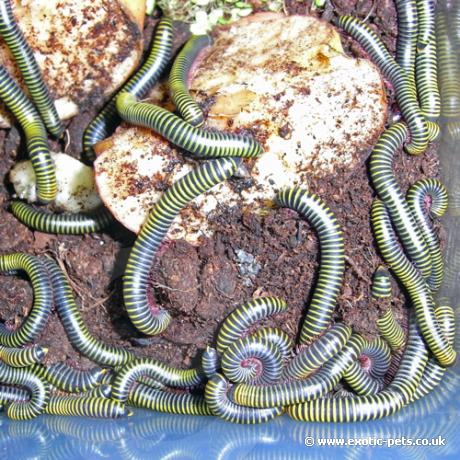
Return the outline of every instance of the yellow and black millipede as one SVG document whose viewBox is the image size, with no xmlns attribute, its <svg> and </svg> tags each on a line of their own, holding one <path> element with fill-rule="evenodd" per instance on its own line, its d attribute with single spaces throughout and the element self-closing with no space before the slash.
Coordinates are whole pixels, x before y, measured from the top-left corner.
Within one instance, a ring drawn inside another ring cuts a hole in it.
<svg viewBox="0 0 460 460">
<path fill-rule="evenodd" d="M 162 73 L 166 67 L 171 57 L 173 37 L 173 27 L 171 19 L 163 17 L 157 25 L 149 56 L 140 68 L 124 85 L 120 91 L 128 92 L 139 99 L 143 99 L 149 92 L 157 82 Z M 101 112 L 93 119 L 86 129 L 83 135 L 83 149 L 88 158 L 94 158 L 93 146 L 98 142 L 108 137 L 114 130 L 121 120 L 120 116 L 118 115 L 115 103 L 116 95 L 103 107 Z"/>
<path fill-rule="evenodd" d="M 71 393 L 75 393 L 86 392 L 94 388 L 100 384 L 103 376 L 107 373 L 107 370 L 99 367 L 95 367 L 86 371 L 75 369 L 63 363 L 56 363 L 48 366 L 38 365 L 31 368 L 32 371 L 46 380 L 52 385 L 60 390 Z"/>
<path fill-rule="evenodd" d="M 26 390 L 20 387 L 4 385 L 0 385 L 0 406 L 13 401 L 20 403 L 20 402 L 24 403 L 30 400 L 30 393 Z"/>
<path fill-rule="evenodd" d="M 6 364 L 13 367 L 27 367 L 34 364 L 42 361 L 45 357 L 48 351 L 48 348 L 39 345 L 35 345 L 30 347 L 22 348 L 11 348 L 0 345 L 0 360 Z"/>
<path fill-rule="evenodd" d="M 380 265 L 374 273 L 371 286 L 371 296 L 376 299 L 388 298 L 391 297 L 392 290 L 390 272 L 384 267 Z"/>
<path fill-rule="evenodd" d="M 120 369 L 112 383 L 112 399 L 122 402 L 126 402 L 133 386 L 138 379 L 143 376 L 149 376 L 169 386 L 181 388 L 185 388 L 197 386 L 204 381 L 204 374 L 197 368 L 185 370 L 171 367 L 152 358 L 138 358 L 128 363 Z"/>
<path fill-rule="evenodd" d="M 116 107 L 122 119 L 132 124 L 147 127 L 158 133 L 172 143 L 197 158 L 240 157 L 255 157 L 262 153 L 262 147 L 251 136 L 242 136 L 231 133 L 208 131 L 194 127 L 172 113 L 158 106 L 148 103 L 138 102 L 135 96 L 126 92 L 121 92 L 116 98 Z"/>
<path fill-rule="evenodd" d="M 12 419 L 17 420 L 26 420 L 34 418 L 41 413 L 48 402 L 50 395 L 50 385 L 43 379 L 35 374 L 30 370 L 26 368 L 15 368 L 8 366 L 4 363 L 0 363 L 0 382 L 11 385 L 16 385 L 27 388 L 30 393 L 30 398 L 26 402 L 18 401 L 12 401 L 7 408 L 7 416 Z"/>
<path fill-rule="evenodd" d="M 383 382 L 370 376 L 367 372 L 365 372 L 358 362 L 354 362 L 344 373 L 343 377 L 347 384 L 353 389 L 356 394 L 361 395 L 370 395 L 378 393 L 383 387 Z"/>
<path fill-rule="evenodd" d="M 351 16 L 340 16 L 336 22 L 338 26 L 342 28 L 361 44 L 365 50 L 380 68 L 385 76 L 392 84 L 395 90 L 397 100 L 403 116 L 409 127 L 411 135 L 410 143 L 406 144 L 405 147 L 408 153 L 417 155 L 425 152 L 429 139 L 429 135 L 427 121 L 422 113 L 418 104 L 416 90 L 409 80 L 403 69 L 398 64 L 375 33 L 363 22 Z"/>
<path fill-rule="evenodd" d="M 190 73 L 195 61 L 202 52 L 207 48 L 212 45 L 212 38 L 207 35 L 198 35 L 190 38 L 179 53 L 175 59 L 168 80 L 171 98 L 177 110 L 186 122 L 194 126 L 199 127 L 203 125 L 204 121 L 204 115 L 199 105 L 190 95 L 188 88 L 188 81 L 190 77 Z"/>
<path fill-rule="evenodd" d="M 241 406 L 233 402 L 228 396 L 229 384 L 222 375 L 216 373 L 207 383 L 205 389 L 205 399 L 209 407 L 213 414 L 223 419 L 234 423 L 247 424 L 264 423 L 282 414 L 284 409 L 282 407 L 258 408 Z"/>
<path fill-rule="evenodd" d="M 418 0 L 417 6 L 419 21 L 416 60 L 415 66 L 416 72 L 416 83 L 419 100 L 422 111 L 428 120 L 432 122 L 436 122 L 440 116 L 441 108 L 441 99 L 438 84 L 436 42 L 435 21 L 436 11 L 436 0 Z"/>
<path fill-rule="evenodd" d="M 362 365 L 373 378 L 383 378 L 390 367 L 391 359 L 391 350 L 385 340 L 378 337 L 371 341 L 367 340 L 363 348 L 360 358 Z"/>
<path fill-rule="evenodd" d="M 65 213 L 61 214 L 51 213 L 42 209 L 38 209 L 26 203 L 14 199 L 11 204 L 11 211 L 16 218 L 29 227 L 35 230 L 46 233 L 66 234 L 79 235 L 101 231 L 110 225 L 113 221 L 113 217 L 109 211 L 103 207 L 91 213 L 86 214 L 80 213 L 69 214 Z"/>
<path fill-rule="evenodd" d="M 430 291 L 426 283 L 413 266 L 400 247 L 395 235 L 388 212 L 382 202 L 376 198 L 373 203 L 371 211 L 371 218 L 374 235 L 379 249 L 385 261 L 389 265 L 406 289 L 411 299 L 415 312 L 418 325 L 429 348 L 442 366 L 449 366 L 455 363 L 456 353 L 452 346 L 446 341 L 434 313 L 434 302 Z"/>
<path fill-rule="evenodd" d="M 432 217 L 442 217 L 447 210 L 448 202 L 448 197 L 447 192 L 442 182 L 436 179 L 422 179 L 411 186 L 407 194 L 407 201 L 411 209 L 416 222 L 423 235 L 429 250 L 432 262 L 432 272 L 430 276 L 427 280 L 428 284 L 433 291 L 437 291 L 440 287 L 443 281 L 444 275 L 444 263 L 439 241 L 428 219 L 428 214 Z M 431 204 L 427 210 L 427 199 L 431 200 Z"/>
<path fill-rule="evenodd" d="M 232 390 L 232 397 L 235 402 L 245 406 L 263 408 L 278 407 L 287 406 L 314 399 L 322 396 L 333 390 L 351 364 L 357 360 L 365 344 L 365 340 L 359 335 L 353 334 L 348 341 L 344 348 L 335 356 L 325 363 L 323 367 L 316 373 L 308 378 L 303 380 L 295 380 L 269 385 L 260 386 L 242 383 L 236 385 Z"/>
<path fill-rule="evenodd" d="M 32 51 L 28 45 L 21 30 L 16 22 L 11 6 L 11 0 L 0 0 L 0 34 L 4 40 L 12 54 L 21 73 L 30 95 L 41 117 L 50 133 L 57 137 L 61 135 L 64 129 L 59 117 L 54 103 L 51 99 L 48 89 L 44 82 L 39 68 Z"/>
<path fill-rule="evenodd" d="M 212 415 L 211 411 L 202 395 L 196 395 L 188 393 L 175 393 L 157 390 L 140 384 L 129 393 L 128 404 L 137 407 L 165 413 L 189 415 Z"/>
<path fill-rule="evenodd" d="M 286 333 L 282 330 L 278 328 L 272 327 L 264 327 L 257 330 L 253 335 L 254 336 L 266 342 L 273 344 L 279 351 L 283 359 L 288 359 L 292 353 L 293 345 L 292 341 Z"/>
<path fill-rule="evenodd" d="M 247 337 L 241 338 L 232 343 L 222 354 L 221 364 L 222 372 L 229 381 L 236 383 L 250 382 L 253 384 L 269 384 L 278 381 L 281 376 L 283 368 L 283 358 L 278 348 L 272 343 L 268 342 L 256 335 L 252 335 Z"/>
<path fill-rule="evenodd" d="M 50 313 L 53 299 L 51 285 L 47 272 L 41 261 L 36 257 L 28 254 L 20 253 L 11 253 L 13 254 L 0 255 L 0 272 L 20 270 L 25 272 L 31 281 L 34 294 L 33 306 L 28 315 L 19 328 L 15 330 L 8 329 L 4 324 L 0 325 L 0 344 L 9 347 L 19 347 L 34 341 L 41 333 L 45 327 Z"/>
<path fill-rule="evenodd" d="M 342 284 L 345 270 L 344 240 L 342 231 L 334 214 L 318 196 L 299 187 L 284 189 L 277 194 L 276 201 L 279 206 L 293 209 L 309 222 L 318 234 L 321 254 L 319 273 L 308 310 L 302 324 L 300 336 L 300 343 L 309 343 L 328 328 L 332 321 L 332 316 Z"/>
<path fill-rule="evenodd" d="M 406 73 L 411 84 L 414 84 L 415 57 L 416 57 L 418 25 L 418 9 L 416 0 L 395 0 L 395 4 L 397 11 L 398 27 L 398 31 L 396 51 L 396 61 Z"/>
<path fill-rule="evenodd" d="M 287 412 L 294 420 L 316 422 L 354 422 L 372 420 L 393 414 L 411 401 L 413 395 L 422 377 L 428 358 L 428 352 L 415 324 L 412 320 L 409 331 L 409 340 L 399 368 L 394 379 L 389 386 L 379 393 L 374 395 L 333 398 L 321 398 L 288 407 Z"/>
<path fill-rule="evenodd" d="M 83 321 L 81 314 L 75 301 L 73 293 L 65 274 L 61 270 L 55 262 L 47 259 L 44 263 L 50 275 L 53 289 L 55 306 L 70 342 L 78 351 L 93 361 L 101 365 L 115 366 L 124 364 L 133 359 L 135 355 L 123 348 L 108 345 L 92 336 Z"/>
<path fill-rule="evenodd" d="M 239 306 L 231 313 L 227 316 L 218 332 L 216 346 L 218 353 L 222 354 L 231 344 L 237 340 L 252 326 L 259 321 L 270 316 L 286 311 L 288 307 L 285 301 L 276 297 L 260 297 L 251 300 Z"/>
<path fill-rule="evenodd" d="M 49 149 L 46 131 L 40 118 L 35 108 L 15 82 L 10 76 L 4 67 L 0 64 L 0 99 L 18 120 L 25 134 L 27 149 L 29 156 L 35 175 L 37 187 L 37 198 L 42 203 L 48 203 L 54 200 L 57 192 L 57 186 L 54 163 Z"/>
<path fill-rule="evenodd" d="M 71 396 L 51 396 L 44 410 L 46 414 L 54 415 L 79 416 L 101 418 L 118 418 L 131 415 L 131 412 L 127 409 L 125 405 L 111 399 L 93 397 Z"/>
<path fill-rule="evenodd" d="M 331 358 L 337 354 L 347 343 L 351 335 L 352 331 L 350 327 L 341 323 L 337 323 L 311 344 L 305 348 L 301 349 L 299 353 L 288 363 L 283 372 L 283 377 L 291 379 L 303 379 L 307 377 L 313 372 L 318 369 Z"/>
<path fill-rule="evenodd" d="M 410 257 L 425 278 L 431 275 L 432 269 L 432 262 L 429 250 L 423 234 L 416 221 L 409 205 L 397 182 L 392 168 L 395 154 L 402 145 L 407 136 L 408 132 L 407 126 L 401 123 L 396 123 L 383 133 L 374 147 L 370 157 L 369 170 L 373 186 L 380 198 L 384 203 L 390 214 L 393 223 L 404 247 Z"/>
<path fill-rule="evenodd" d="M 131 321 L 138 330 L 148 335 L 160 334 L 170 323 L 171 318 L 168 312 L 154 305 L 150 305 L 147 294 L 151 266 L 156 253 L 178 213 L 193 199 L 232 176 L 240 163 L 242 159 L 220 158 L 201 164 L 169 187 L 154 206 L 147 219 L 143 225 L 131 250 L 123 278 L 123 295 L 126 310 Z"/>
<path fill-rule="evenodd" d="M 202 355 L 201 361 L 201 365 L 203 372 L 207 378 L 210 378 L 216 374 L 220 368 L 220 360 L 216 349 L 208 346 Z"/>
<path fill-rule="evenodd" d="M 387 341 L 390 346 L 392 350 L 398 350 L 404 345 L 405 341 L 405 333 L 403 329 L 397 322 L 394 316 L 391 306 L 376 322 L 377 327 L 379 331 L 383 338 Z"/>
</svg>

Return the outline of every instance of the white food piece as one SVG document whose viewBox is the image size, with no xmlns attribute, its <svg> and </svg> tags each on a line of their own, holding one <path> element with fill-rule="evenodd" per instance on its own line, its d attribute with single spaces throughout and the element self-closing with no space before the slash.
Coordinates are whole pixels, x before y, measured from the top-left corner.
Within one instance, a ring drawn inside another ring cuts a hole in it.
<svg viewBox="0 0 460 460">
<path fill-rule="evenodd" d="M 367 60 L 349 57 L 344 53 L 338 32 L 329 24 L 313 17 L 269 13 L 253 15 L 216 31 L 212 49 L 198 65 L 190 85 L 192 95 L 208 109 L 206 128 L 215 128 L 229 132 L 253 134 L 263 147 L 264 153 L 257 159 L 246 162 L 253 184 L 237 193 L 227 183 L 215 188 L 189 207 L 174 226 L 169 238 L 183 238 L 196 243 L 200 235 L 209 235 L 208 214 L 219 211 L 220 205 L 249 207 L 255 212 L 265 207 L 280 189 L 298 184 L 314 187 L 314 178 L 346 173 L 362 163 L 383 130 L 388 111 L 383 80 L 376 66 Z M 150 130 L 123 124 L 112 137 L 101 143 L 96 164 L 96 180 L 102 200 L 120 222 L 136 233 L 162 191 L 154 184 L 163 183 L 169 184 L 192 165 L 172 145 Z M 159 85 L 149 100 L 172 110 L 171 103 L 165 100 L 166 89 Z M 165 172 L 173 159 L 177 164 L 173 173 Z M 142 184 L 142 187 L 129 187 L 121 184 Z"/>
<path fill-rule="evenodd" d="M 51 153 L 52 157 L 55 163 L 57 184 L 58 189 L 54 205 L 60 210 L 74 213 L 90 211 L 101 205 L 101 201 L 96 190 L 94 178 L 94 173 L 92 168 L 82 163 L 69 155 L 61 153 Z M 18 197 L 32 203 L 37 201 L 36 186 L 36 179 L 30 160 L 26 160 L 17 163 L 12 169 L 9 177 L 12 184 Z"/>
<path fill-rule="evenodd" d="M 30 47 L 41 70 L 44 80 L 56 102 L 58 113 L 61 119 L 68 119 L 75 115 L 81 107 L 85 107 L 113 93 L 127 78 L 140 62 L 142 50 L 142 27 L 145 10 L 145 2 L 141 0 L 17 0 L 13 2 L 15 17 Z M 0 61 L 25 91 L 22 79 L 6 44 L 0 38 Z M 3 105 L 0 111 L 0 127 L 9 127 L 12 122 Z"/>
</svg>

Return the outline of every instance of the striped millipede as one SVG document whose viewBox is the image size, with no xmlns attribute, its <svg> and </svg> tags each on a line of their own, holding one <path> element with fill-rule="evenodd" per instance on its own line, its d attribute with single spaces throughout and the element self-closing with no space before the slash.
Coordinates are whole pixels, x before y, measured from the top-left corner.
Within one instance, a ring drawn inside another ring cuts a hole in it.
<svg viewBox="0 0 460 460">
<path fill-rule="evenodd" d="M 155 411 L 174 414 L 195 415 L 213 415 L 202 395 L 195 395 L 187 393 L 175 393 L 160 391 L 140 384 L 129 393 L 128 404 L 141 408 L 148 409 Z"/>
<path fill-rule="evenodd" d="M 201 365 L 203 372 L 208 379 L 216 374 L 220 368 L 220 361 L 219 356 L 216 349 L 208 346 L 204 352 L 203 352 L 201 361 Z"/>
<path fill-rule="evenodd" d="M 27 390 L 14 386 L 0 385 L 0 405 L 14 401 L 17 402 L 26 402 L 30 400 L 30 394 Z"/>
<path fill-rule="evenodd" d="M 67 214 L 57 214 L 48 212 L 44 210 L 35 208 L 28 204 L 14 199 L 11 204 L 11 211 L 15 217 L 30 228 L 46 233 L 66 234 L 79 235 L 101 231 L 113 222 L 113 218 L 109 211 L 103 207 L 91 213 L 85 214 L 81 213 Z"/>
<path fill-rule="evenodd" d="M 22 270 L 27 274 L 31 282 L 34 294 L 34 299 L 32 308 L 27 317 L 18 329 L 14 330 L 10 330 L 4 325 L 0 325 L 0 343 L 5 346 L 12 347 L 19 347 L 34 341 L 41 334 L 45 327 L 51 310 L 52 302 L 52 293 L 51 284 L 45 268 L 41 262 L 37 257 L 28 254 L 20 253 L 14 253 L 12 254 L 0 255 L 0 271 L 5 271 Z"/>
<path fill-rule="evenodd" d="M 116 366 L 125 364 L 134 358 L 133 354 L 123 348 L 108 345 L 92 336 L 84 323 L 80 312 L 74 298 L 72 290 L 65 275 L 54 261 L 47 259 L 44 263 L 50 275 L 54 293 L 54 298 L 55 306 L 70 342 L 78 351 L 100 365 Z"/>
<path fill-rule="evenodd" d="M 92 397 L 70 396 L 51 396 L 44 410 L 45 414 L 55 415 L 80 416 L 102 418 L 118 418 L 131 415 L 131 412 L 127 409 L 125 405 L 111 399 Z"/>
<path fill-rule="evenodd" d="M 418 273 L 399 246 L 391 224 L 388 212 L 382 202 L 376 198 L 373 203 L 371 211 L 371 220 L 375 238 L 385 261 L 391 268 L 408 292 L 414 308 L 418 325 L 429 348 L 442 366 L 451 366 L 455 361 L 457 352 L 447 343 L 434 314 L 434 303 L 431 292 L 423 279 Z"/>
<path fill-rule="evenodd" d="M 316 398 L 324 395 L 333 389 L 337 384 L 351 364 L 357 360 L 365 344 L 365 340 L 360 335 L 352 334 L 344 348 L 340 351 L 321 368 L 318 372 L 304 380 L 296 380 L 265 386 L 261 386 L 246 384 L 237 384 L 232 390 L 232 396 L 234 401 L 245 406 L 264 408 L 287 406 Z"/>
<path fill-rule="evenodd" d="M 354 362 L 344 373 L 343 377 L 346 382 L 353 390 L 356 394 L 361 395 L 370 395 L 378 393 L 383 387 L 383 383 L 380 379 L 375 379 L 363 370 L 359 363 L 360 362 Z"/>
<path fill-rule="evenodd" d="M 374 271 L 371 287 L 371 296 L 376 299 L 385 298 L 391 297 L 392 290 L 391 283 L 391 277 L 389 271 L 383 266 L 379 266 L 375 272 Z"/>
<path fill-rule="evenodd" d="M 148 335 L 160 334 L 170 323 L 171 318 L 168 312 L 150 304 L 147 296 L 148 290 L 150 270 L 156 253 L 178 213 L 192 200 L 233 175 L 241 161 L 240 159 L 226 158 L 220 158 L 201 164 L 169 187 L 157 202 L 143 225 L 131 250 L 123 278 L 123 295 L 126 310 L 131 321 L 138 330 Z"/>
<path fill-rule="evenodd" d="M 186 370 L 173 368 L 152 358 L 138 358 L 124 365 L 117 374 L 112 384 L 112 399 L 122 402 L 126 402 L 132 387 L 139 378 L 147 375 L 157 380 L 170 386 L 182 388 L 193 387 L 203 382 L 204 376 L 200 369 L 190 369 Z"/>
<path fill-rule="evenodd" d="M 262 148 L 252 137 L 220 132 L 213 132 L 194 127 L 172 113 L 158 106 L 148 103 L 138 102 L 135 96 L 126 92 L 122 92 L 117 96 L 116 107 L 122 119 L 132 124 L 147 127 L 158 133 L 172 143 L 197 158 L 240 157 L 248 158 L 257 156 L 262 153 Z"/>
<path fill-rule="evenodd" d="M 223 353 L 221 361 L 222 372 L 228 380 L 236 383 L 245 382 L 250 382 L 253 384 L 269 384 L 277 381 L 281 377 L 283 366 L 283 359 L 281 354 L 277 347 L 271 343 L 266 341 L 259 336 L 252 335 L 247 337 L 241 338 L 232 343 Z"/>
<path fill-rule="evenodd" d="M 432 122 L 436 122 L 440 116 L 441 108 L 441 100 L 438 86 L 437 63 L 436 47 L 435 24 L 435 14 L 436 4 L 435 0 L 424 0 L 422 1 L 417 1 L 417 6 L 419 21 L 416 60 L 416 82 L 418 95 L 422 111 L 428 120 Z"/>
<path fill-rule="evenodd" d="M 319 197 L 299 187 L 284 189 L 277 194 L 276 201 L 279 206 L 293 209 L 309 222 L 318 234 L 321 253 L 321 259 L 318 277 L 307 313 L 303 321 L 299 342 L 308 344 L 327 329 L 332 321 L 332 316 L 342 284 L 345 270 L 344 240 L 342 231 L 336 218 L 332 212 Z"/>
<path fill-rule="evenodd" d="M 432 272 L 427 282 L 432 291 L 437 291 L 440 287 L 443 281 L 444 275 L 444 264 L 443 257 L 438 239 L 428 220 L 427 213 L 432 217 L 442 217 L 447 210 L 448 202 L 448 197 L 447 192 L 442 182 L 436 179 L 423 179 L 413 184 L 410 188 L 407 194 L 407 201 L 417 224 L 421 231 L 428 247 L 432 262 Z M 431 205 L 427 211 L 426 207 L 426 199 L 431 198 Z"/>
<path fill-rule="evenodd" d="M 415 66 L 415 59 L 417 46 L 418 18 L 418 8 L 415 0 L 395 0 L 398 22 L 398 31 L 396 53 L 396 61 L 405 72 L 412 86 L 415 82 L 415 78 L 414 74 Z"/>
<path fill-rule="evenodd" d="M 54 136 L 59 137 L 62 133 L 64 128 L 60 120 L 54 103 L 51 99 L 48 89 L 43 80 L 41 73 L 34 56 L 24 37 L 22 32 L 16 22 L 11 6 L 11 0 L 0 0 L 0 34 L 10 50 L 21 73 L 30 95 L 47 128 Z"/>
<path fill-rule="evenodd" d="M 12 367 L 27 367 L 34 364 L 42 361 L 45 357 L 48 351 L 48 348 L 37 345 L 31 347 L 23 348 L 11 348 L 0 345 L 0 360 L 6 364 Z"/>
<path fill-rule="evenodd" d="M 22 91 L 10 76 L 4 67 L 0 65 L 0 99 L 18 120 L 25 134 L 28 154 L 35 174 L 37 186 L 37 198 L 42 203 L 48 203 L 54 200 L 57 193 L 57 186 L 54 163 L 49 149 L 46 131 L 40 118 L 35 108 Z"/>
<path fill-rule="evenodd" d="M 288 407 L 287 412 L 293 418 L 300 421 L 325 422 L 354 422 L 372 420 L 387 416 L 397 411 L 410 402 L 415 391 L 422 377 L 428 358 L 428 352 L 413 320 L 410 325 L 408 343 L 399 368 L 395 377 L 388 387 L 379 393 L 374 395 L 334 398 L 321 398 Z"/>
<path fill-rule="evenodd" d="M 215 374 L 207 383 L 205 389 L 205 399 L 213 414 L 229 422 L 245 424 L 264 423 L 282 414 L 284 410 L 280 407 L 258 408 L 242 406 L 232 402 L 228 395 L 229 385 L 225 378 L 219 374 Z"/>
<path fill-rule="evenodd" d="M 193 126 L 199 127 L 203 125 L 204 121 L 204 116 L 200 107 L 190 95 L 188 88 L 188 81 L 190 72 L 195 61 L 202 51 L 212 45 L 212 38 L 207 35 L 191 36 L 174 61 L 169 77 L 169 87 L 171 98 L 178 111 L 185 121 Z"/>
<path fill-rule="evenodd" d="M 285 332 L 278 328 L 270 327 L 264 327 L 257 330 L 253 335 L 263 341 L 273 344 L 279 351 L 283 359 L 289 358 L 293 348 L 293 344 L 289 337 Z"/>
<path fill-rule="evenodd" d="M 287 365 L 283 373 L 283 378 L 298 379 L 302 379 L 308 377 L 314 371 L 318 369 L 325 363 L 339 352 L 347 343 L 351 335 L 352 331 L 350 327 L 339 322 L 333 326 L 309 346 L 301 350 Z"/>
<path fill-rule="evenodd" d="M 394 225 L 406 251 L 424 277 L 430 276 L 432 269 L 432 262 L 427 244 L 407 202 L 397 182 L 392 169 L 395 154 L 402 145 L 408 134 L 408 128 L 403 123 L 396 123 L 383 133 L 371 153 L 369 169 L 373 185 L 380 198 L 384 203 L 390 214 Z"/>
<path fill-rule="evenodd" d="M 285 301 L 276 297 L 260 297 L 251 300 L 239 306 L 231 313 L 227 316 L 218 332 L 216 346 L 218 353 L 222 354 L 230 345 L 241 337 L 252 325 L 261 320 L 270 316 L 286 311 L 288 307 Z"/>
<path fill-rule="evenodd" d="M 95 367 L 86 371 L 82 371 L 75 369 L 63 363 L 56 363 L 50 366 L 38 365 L 31 368 L 32 371 L 49 382 L 50 384 L 59 389 L 71 393 L 75 393 L 86 392 L 94 388 L 101 383 L 102 378 L 107 372 L 107 370 L 99 367 Z"/>
<path fill-rule="evenodd" d="M 403 328 L 397 323 L 393 313 L 391 306 L 376 322 L 379 331 L 383 338 L 387 341 L 393 351 L 398 350 L 404 345 L 405 341 L 405 334 Z"/>
<path fill-rule="evenodd" d="M 172 21 L 168 18 L 162 18 L 157 26 L 149 55 L 145 62 L 135 74 L 124 85 L 119 92 L 125 91 L 140 99 L 144 98 L 154 86 L 163 72 L 171 57 L 173 36 L 173 28 Z M 86 129 L 83 135 L 83 149 L 88 158 L 94 158 L 93 146 L 98 142 L 108 137 L 122 119 L 118 115 L 115 103 L 116 96 L 114 96 L 104 107 L 100 113 L 93 119 Z"/>
<path fill-rule="evenodd" d="M 416 90 L 410 82 L 404 71 L 398 64 L 382 42 L 372 30 L 365 24 L 353 17 L 349 16 L 340 16 L 336 22 L 338 26 L 342 28 L 361 44 L 366 51 L 381 69 L 383 73 L 393 85 L 400 108 L 401 112 L 409 127 L 411 135 L 410 143 L 405 144 L 405 148 L 409 154 L 417 155 L 425 152 L 428 143 L 429 137 L 427 122 L 419 107 L 417 99 Z"/>
<path fill-rule="evenodd" d="M 40 414 L 48 402 L 50 395 L 50 385 L 27 368 L 15 368 L 7 366 L 6 364 L 0 363 L 0 382 L 12 385 L 18 385 L 27 388 L 30 393 L 30 397 L 27 402 L 22 402 L 12 401 L 7 408 L 7 414 L 9 418 L 16 420 L 25 420 L 33 418 Z"/>
</svg>

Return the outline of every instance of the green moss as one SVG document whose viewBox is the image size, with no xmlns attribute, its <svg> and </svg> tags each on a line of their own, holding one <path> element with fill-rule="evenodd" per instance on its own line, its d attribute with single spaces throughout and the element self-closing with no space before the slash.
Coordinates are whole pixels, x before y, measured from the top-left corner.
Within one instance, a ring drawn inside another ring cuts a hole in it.
<svg viewBox="0 0 460 460">
<path fill-rule="evenodd" d="M 209 32 L 215 25 L 230 23 L 253 12 L 253 5 L 250 0 L 158 0 L 157 5 L 165 14 L 175 19 L 191 24 L 191 32 L 197 34 Z M 283 0 L 261 0 L 264 5 L 262 9 L 270 11 L 280 11 L 283 7 Z"/>
</svg>

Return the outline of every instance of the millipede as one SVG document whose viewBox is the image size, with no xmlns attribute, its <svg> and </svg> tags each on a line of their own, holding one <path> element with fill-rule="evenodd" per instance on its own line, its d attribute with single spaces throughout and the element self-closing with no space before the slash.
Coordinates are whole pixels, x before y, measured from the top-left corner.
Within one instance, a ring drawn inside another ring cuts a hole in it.
<svg viewBox="0 0 460 460">
<path fill-rule="evenodd" d="M 30 347 L 20 348 L 11 348 L 0 345 L 0 360 L 6 364 L 13 367 L 27 367 L 40 362 L 44 359 L 48 352 L 48 348 L 38 345 L 34 345 Z"/>
<path fill-rule="evenodd" d="M 144 63 L 140 68 L 123 86 L 120 92 L 125 91 L 140 99 L 144 98 L 154 86 L 171 58 L 173 35 L 173 27 L 171 19 L 164 17 L 159 22 L 157 26 L 149 55 Z M 87 127 L 83 135 L 83 149 L 88 158 L 94 158 L 93 146 L 100 141 L 109 136 L 119 123 L 121 119 L 118 114 L 115 103 L 116 97 L 115 95 L 104 107 L 100 113 L 95 117 Z"/>
</svg>

